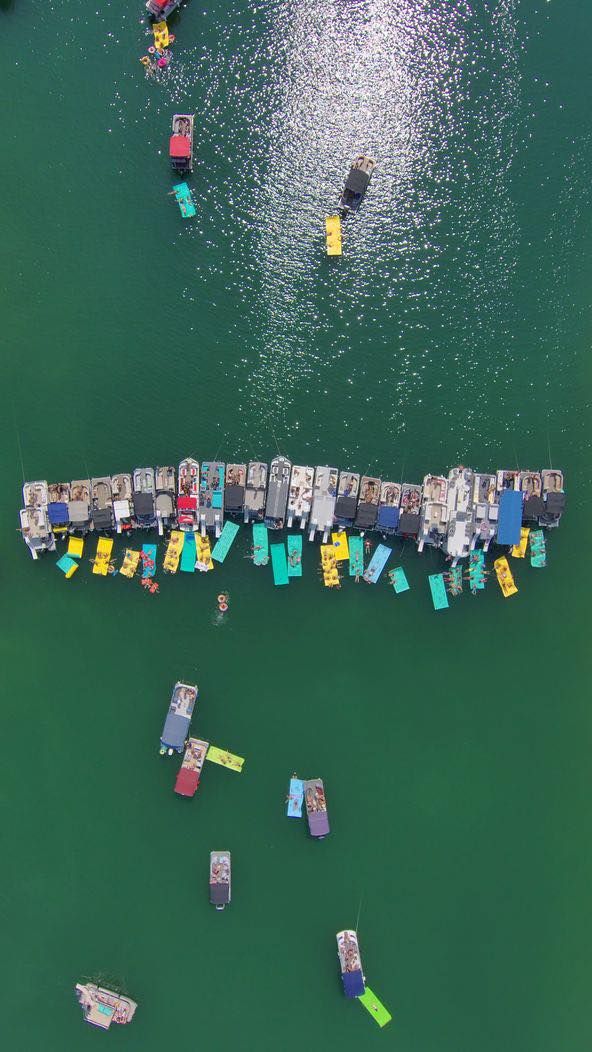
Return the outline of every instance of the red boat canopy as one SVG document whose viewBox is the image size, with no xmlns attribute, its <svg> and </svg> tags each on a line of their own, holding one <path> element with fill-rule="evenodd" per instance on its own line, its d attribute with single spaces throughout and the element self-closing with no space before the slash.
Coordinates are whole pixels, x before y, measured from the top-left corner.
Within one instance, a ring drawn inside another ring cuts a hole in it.
<svg viewBox="0 0 592 1052">
<path fill-rule="evenodd" d="M 199 782 L 199 772 L 181 767 L 178 773 L 174 789 L 177 794 L 189 797 L 192 797 L 196 792 Z"/>
<path fill-rule="evenodd" d="M 181 135 L 172 135 L 170 138 L 170 145 L 169 154 L 170 158 L 189 158 L 191 155 L 191 143 L 188 137 Z"/>
<path fill-rule="evenodd" d="M 180 496 L 177 501 L 177 505 L 179 509 L 184 510 L 197 510 L 197 499 L 194 497 Z"/>
</svg>

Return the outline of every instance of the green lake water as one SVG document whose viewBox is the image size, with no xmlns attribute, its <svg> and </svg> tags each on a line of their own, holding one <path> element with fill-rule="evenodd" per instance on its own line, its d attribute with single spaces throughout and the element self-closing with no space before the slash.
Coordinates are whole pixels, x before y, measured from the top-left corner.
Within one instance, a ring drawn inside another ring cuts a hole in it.
<svg viewBox="0 0 592 1052">
<path fill-rule="evenodd" d="M 102 1041 L 131 1050 L 208 1047 L 267 1050 L 396 1048 L 403 1052 L 583 1052 L 591 1047 L 590 650 L 590 321 L 592 13 L 582 1 L 467 3 L 430 0 L 191 0 L 174 20 L 174 61 L 165 75 L 146 79 L 138 60 L 149 44 L 142 4 L 2 0 L 2 314 L 0 599 L 4 753 L 1 767 L 3 1047 L 11 1052 L 85 1050 Z M 159 597 L 122 578 L 93 578 L 88 560 L 68 583 L 56 572 L 53 554 L 34 564 L 17 532 L 21 479 L 72 479 L 182 459 L 271 458 L 279 448 L 297 463 L 326 463 L 413 482 L 461 461 L 481 468 L 561 466 L 570 504 L 559 529 L 548 533 L 548 569 L 513 562 L 520 594 L 505 602 L 494 583 L 477 599 L 466 594 L 445 613 L 433 613 L 425 576 L 443 567 L 440 554 L 401 550 L 411 590 L 399 598 L 383 583 L 325 591 L 318 580 L 318 546 L 305 544 L 303 578 L 275 590 L 269 569 L 254 569 L 243 529 L 224 567 L 208 575 L 162 577 Z M 177 678 L 200 684 L 194 733 L 247 758 L 241 776 L 207 763 L 197 797 L 183 802 L 171 792 L 179 761 L 158 756 L 158 741 L 172 685 Z M 134 1023 L 103 1038 L 83 1023 L 72 988 L 81 975 L 123 985 L 140 1004 Z M 342 259 L 324 256 L 323 219 L 335 206 L 350 159 L 363 148 L 379 161 L 363 210 L 345 227 Z M 340 990 L 334 932 L 357 923 L 366 979 L 395 1016 L 384 1032 Z M 195 222 L 183 223 L 172 198 L 167 143 L 172 112 L 196 112 Z M 333 833 L 319 844 L 285 814 L 284 797 L 293 771 L 324 778 Z M 215 847 L 233 852 L 233 902 L 222 916 L 207 903 L 208 856 Z M 231 615 L 217 625 L 214 598 L 223 587 L 231 592 Z"/>
</svg>

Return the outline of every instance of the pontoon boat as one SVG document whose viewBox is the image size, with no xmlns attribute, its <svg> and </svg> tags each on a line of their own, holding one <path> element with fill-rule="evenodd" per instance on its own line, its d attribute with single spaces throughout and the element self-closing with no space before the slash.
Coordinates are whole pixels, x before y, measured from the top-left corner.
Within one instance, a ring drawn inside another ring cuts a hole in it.
<svg viewBox="0 0 592 1052">
<path fill-rule="evenodd" d="M 119 534 L 132 528 L 132 478 L 130 474 L 124 473 L 112 476 L 111 482 L 112 486 L 113 502 L 113 508 L 115 519 L 117 533 Z"/>
<path fill-rule="evenodd" d="M 270 467 L 264 523 L 269 529 L 282 529 L 285 523 L 286 511 L 289 489 L 292 463 L 285 457 L 279 456 L 272 460 Z"/>
<path fill-rule="evenodd" d="M 360 482 L 360 474 L 342 470 L 339 475 L 337 495 L 334 512 L 334 520 L 337 525 L 343 527 L 349 527 L 353 526 L 356 514 Z"/>
<path fill-rule="evenodd" d="M 458 559 L 468 557 L 471 547 L 473 532 L 473 472 L 467 468 L 460 466 L 450 470 L 448 477 L 447 506 L 447 515 L 448 521 L 444 549 L 447 554 L 452 557 L 452 566 L 456 567 Z"/>
<path fill-rule="evenodd" d="M 135 525 L 139 528 L 147 529 L 155 526 L 156 522 L 155 502 L 156 490 L 155 473 L 153 467 L 134 468 L 133 477 L 133 508 Z"/>
<path fill-rule="evenodd" d="M 360 495 L 355 519 L 354 526 L 362 531 L 367 530 L 372 530 L 376 523 L 380 498 L 381 484 L 381 480 L 377 478 L 362 475 L 360 489 Z"/>
<path fill-rule="evenodd" d="M 305 529 L 311 509 L 312 504 L 314 469 L 308 466 L 294 465 L 291 473 L 287 511 L 287 527 L 291 528 L 295 518 L 299 521 L 300 529 Z"/>
<path fill-rule="evenodd" d="M 227 464 L 226 469 L 224 496 L 224 510 L 226 515 L 233 517 L 242 517 L 245 503 L 245 493 L 247 469 L 245 464 Z"/>
<path fill-rule="evenodd" d="M 265 511 L 268 471 L 268 464 L 261 462 L 249 462 L 247 470 L 246 485 L 244 504 L 244 523 L 258 523 L 263 522 Z"/>
<path fill-rule="evenodd" d="M 162 536 L 165 528 L 171 528 L 176 524 L 175 489 L 175 471 L 173 466 L 156 466 L 155 481 L 156 496 L 154 504 L 159 535 Z"/>
<path fill-rule="evenodd" d="M 110 477 L 100 477 L 91 480 L 91 512 L 94 529 L 101 532 L 107 532 L 112 530 L 114 526 L 113 503 L 112 486 Z"/>
<path fill-rule="evenodd" d="M 350 998 L 359 997 L 365 993 L 365 983 L 359 949 L 358 938 L 355 930 L 345 930 L 337 933 L 337 946 L 343 984 L 345 995 Z"/>
<path fill-rule="evenodd" d="M 391 535 L 396 532 L 399 524 L 401 491 L 401 485 L 396 482 L 382 482 L 381 486 L 379 507 L 376 528 L 382 533 L 386 535 Z"/>
<path fill-rule="evenodd" d="M 231 854 L 227 851 L 215 851 L 210 853 L 209 887 L 210 891 L 210 903 L 214 905 L 217 910 L 223 910 L 231 900 Z"/>
<path fill-rule="evenodd" d="M 310 521 L 309 539 L 313 541 L 316 530 L 322 533 L 322 544 L 326 543 L 334 523 L 334 517 L 338 486 L 338 469 L 327 466 L 317 466 L 315 470 L 312 506 Z"/>
<path fill-rule="evenodd" d="M 418 539 L 418 551 L 422 552 L 426 543 L 435 547 L 441 547 L 446 536 L 448 516 L 448 510 L 446 505 L 448 484 L 446 479 L 442 476 L 426 475 L 423 482 L 423 500 L 420 518 L 420 525 Z"/>
<path fill-rule="evenodd" d="M 172 132 L 169 145 L 169 157 L 172 168 L 177 172 L 193 171 L 193 138 L 194 114 L 175 114 L 172 123 Z"/>
<path fill-rule="evenodd" d="M 224 487 L 225 465 L 219 462 L 211 462 L 203 461 L 201 467 L 199 498 L 199 526 L 203 537 L 207 531 L 214 531 L 216 539 L 220 536 L 223 524 L 224 504 Z"/>
</svg>

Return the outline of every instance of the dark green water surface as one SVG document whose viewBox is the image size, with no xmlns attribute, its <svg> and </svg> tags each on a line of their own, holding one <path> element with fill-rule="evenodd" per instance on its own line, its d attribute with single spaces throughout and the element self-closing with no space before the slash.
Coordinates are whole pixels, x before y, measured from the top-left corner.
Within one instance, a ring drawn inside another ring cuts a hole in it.
<svg viewBox="0 0 592 1052">
<path fill-rule="evenodd" d="M 192 0 L 174 20 L 174 60 L 166 75 L 147 80 L 138 61 L 148 45 L 142 0 L 105 3 L 5 0 L 0 7 L 3 89 L 0 117 L 3 184 L 0 604 L 4 751 L 0 773 L 3 1047 L 12 1052 L 86 1050 L 104 1041 L 114 1048 L 275 1050 L 396 1048 L 402 1052 L 588 1052 L 592 1044 L 589 601 L 591 268 L 590 7 L 581 0 L 473 3 L 426 0 Z M 442 566 L 439 554 L 402 551 L 412 591 L 397 599 L 385 584 L 321 589 L 316 546 L 305 546 L 303 578 L 281 591 L 246 559 L 249 539 L 243 530 L 223 570 L 164 579 L 157 598 L 122 578 L 93 578 L 88 560 L 70 583 L 56 573 L 54 555 L 33 564 L 16 530 L 22 478 L 70 479 L 195 458 L 273 457 L 278 446 L 297 463 L 326 463 L 413 481 L 462 461 L 478 467 L 564 468 L 569 505 L 560 529 L 548 536 L 548 569 L 514 564 L 520 594 L 507 602 L 494 584 L 476 600 L 466 593 L 445 615 L 433 613 L 425 576 Z M 183 802 L 171 792 L 179 762 L 158 757 L 158 740 L 172 684 L 178 678 L 200 683 L 194 733 L 247 758 L 242 776 L 208 764 L 196 799 Z M 167 143 L 172 112 L 196 112 L 198 217 L 184 225 L 170 196 Z M 94 975 L 124 985 L 140 1005 L 134 1024 L 103 1037 L 84 1025 L 72 991 L 78 977 Z M 341 994 L 334 935 L 358 919 L 365 974 L 395 1017 L 385 1032 Z M 379 163 L 362 211 L 346 228 L 342 259 L 324 257 L 323 218 L 334 208 L 350 159 L 363 148 Z M 325 779 L 333 835 L 317 844 L 283 810 L 291 771 Z M 214 847 L 233 851 L 233 902 L 219 915 L 207 904 L 207 856 Z M 214 597 L 224 587 L 231 592 L 231 615 L 217 626 Z"/>
</svg>

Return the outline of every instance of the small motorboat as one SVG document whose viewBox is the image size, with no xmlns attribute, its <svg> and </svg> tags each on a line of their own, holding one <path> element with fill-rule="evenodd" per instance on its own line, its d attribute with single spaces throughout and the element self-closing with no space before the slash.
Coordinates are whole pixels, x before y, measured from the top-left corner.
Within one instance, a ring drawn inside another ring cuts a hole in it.
<svg viewBox="0 0 592 1052">
<path fill-rule="evenodd" d="M 358 210 L 370 182 L 376 163 L 373 159 L 365 155 L 359 155 L 352 163 L 339 204 L 340 208 L 347 212 L 354 212 Z"/>
</svg>

